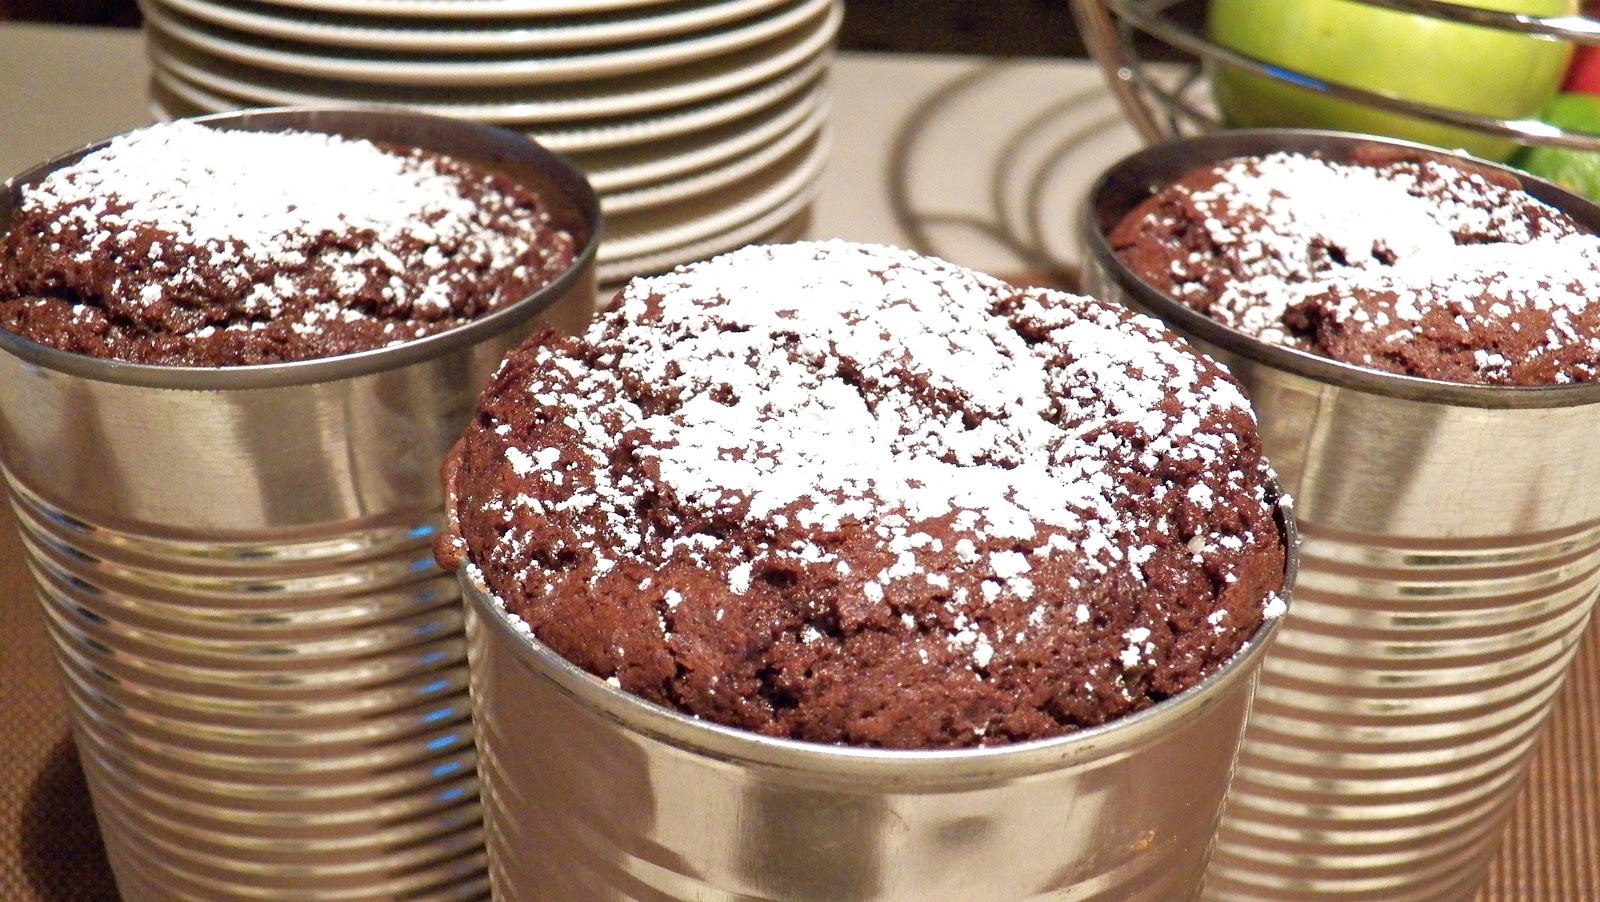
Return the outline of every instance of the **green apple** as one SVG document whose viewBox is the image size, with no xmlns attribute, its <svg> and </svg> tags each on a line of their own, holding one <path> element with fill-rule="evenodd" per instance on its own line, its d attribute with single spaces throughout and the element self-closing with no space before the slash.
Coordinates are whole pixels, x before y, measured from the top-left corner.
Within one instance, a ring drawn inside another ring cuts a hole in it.
<svg viewBox="0 0 1600 902">
<path fill-rule="evenodd" d="M 1600 152 L 1550 146 L 1531 146 L 1522 150 L 1514 159 L 1515 164 L 1532 174 L 1561 185 L 1576 193 L 1600 202 Z M 1600 135 L 1600 95 L 1574 92 L 1556 95 L 1543 112 L 1544 121 L 1568 131 Z"/>
<path fill-rule="evenodd" d="M 1211 0 L 1207 24 L 1208 36 L 1216 43 L 1264 61 L 1322 79 L 1447 108 L 1502 118 L 1534 118 L 1558 89 L 1573 48 L 1565 42 L 1379 8 L 1348 0 Z M 1518 145 L 1474 130 L 1448 126 L 1328 97 L 1304 88 L 1219 65 L 1211 73 L 1212 90 L 1225 124 L 1232 126 L 1286 126 L 1323 128 L 1391 136 L 1451 148 L 1461 148 L 1486 159 L 1505 160 Z M 1579 0 L 1455 0 L 1463 5 L 1544 16 L 1576 14 Z"/>
</svg>

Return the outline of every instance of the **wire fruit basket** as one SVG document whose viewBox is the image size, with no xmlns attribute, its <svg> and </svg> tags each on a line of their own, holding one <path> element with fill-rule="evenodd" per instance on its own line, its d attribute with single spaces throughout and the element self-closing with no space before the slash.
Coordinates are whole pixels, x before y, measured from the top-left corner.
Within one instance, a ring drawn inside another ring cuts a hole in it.
<svg viewBox="0 0 1600 902">
<path fill-rule="evenodd" d="M 1600 136 L 1563 129 L 1536 119 L 1502 119 L 1434 105 L 1318 77 L 1231 50 L 1212 41 L 1176 12 L 1192 5 L 1192 0 L 1071 0 L 1082 37 L 1135 128 L 1148 143 L 1224 127 L 1205 95 L 1204 67 L 1224 66 L 1342 100 L 1529 146 L 1550 146 L 1600 151 Z M 1476 8 L 1442 0 L 1350 0 L 1364 5 L 1432 17 L 1451 22 L 1499 29 L 1582 45 L 1600 46 L 1600 21 L 1578 16 L 1540 17 Z M 1174 74 L 1170 65 L 1154 63 L 1139 50 L 1137 39 L 1142 34 L 1186 55 L 1192 60 Z"/>
</svg>

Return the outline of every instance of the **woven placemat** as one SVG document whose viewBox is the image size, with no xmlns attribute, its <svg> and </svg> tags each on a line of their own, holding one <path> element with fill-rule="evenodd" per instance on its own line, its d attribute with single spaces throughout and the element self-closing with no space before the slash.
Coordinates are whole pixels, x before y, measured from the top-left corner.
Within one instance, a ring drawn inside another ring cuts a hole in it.
<svg viewBox="0 0 1600 902">
<path fill-rule="evenodd" d="M 117 897 L 71 739 L 56 667 L 51 657 L 41 615 L 21 560 L 20 543 L 8 504 L 0 504 L 0 655 L 0 686 L 4 687 L 4 707 L 0 719 L 0 900 L 11 902 L 101 902 Z"/>
<path fill-rule="evenodd" d="M 0 716 L 0 900 L 7 902 L 115 902 L 117 897 L 70 738 L 62 697 L 38 607 L 28 584 L 10 508 L 0 504 L 0 685 L 6 687 Z M 1587 633 L 1571 675 L 1531 767 L 1529 781 L 1517 805 L 1502 848 L 1479 902 L 1597 902 L 1600 898 L 1600 620 Z"/>
<path fill-rule="evenodd" d="M 1479 902 L 1600 902 L 1600 620 L 1592 621 L 1530 768 L 1528 783 L 1520 798 Z"/>
</svg>

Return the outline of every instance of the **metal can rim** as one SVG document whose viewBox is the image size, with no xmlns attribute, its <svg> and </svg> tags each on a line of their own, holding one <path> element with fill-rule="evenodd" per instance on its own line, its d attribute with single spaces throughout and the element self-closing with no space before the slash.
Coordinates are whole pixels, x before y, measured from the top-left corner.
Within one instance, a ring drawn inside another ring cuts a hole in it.
<svg viewBox="0 0 1600 902">
<path fill-rule="evenodd" d="M 1259 128 L 1216 132 L 1155 144 L 1129 154 L 1106 170 L 1092 185 L 1081 208 L 1079 225 L 1089 264 L 1098 267 L 1139 305 L 1183 332 L 1240 357 L 1311 380 L 1366 393 L 1419 402 L 1492 409 L 1573 407 L 1600 403 L 1600 382 L 1541 386 L 1507 386 L 1461 383 L 1372 370 L 1282 345 L 1269 343 L 1222 324 L 1168 296 L 1129 270 L 1112 250 L 1105 234 L 1139 202 L 1193 168 L 1235 157 L 1283 151 L 1305 153 L 1318 152 L 1336 159 L 1359 147 L 1385 146 L 1421 152 L 1458 165 L 1501 173 L 1517 180 L 1527 194 L 1563 211 L 1592 233 L 1600 234 L 1600 205 L 1558 186 L 1510 167 L 1415 142 L 1370 135 L 1313 129 Z"/>
<path fill-rule="evenodd" d="M 0 329 L 0 349 L 33 365 L 94 381 L 147 388 L 211 391 L 274 388 L 342 380 L 400 368 L 444 356 L 527 321 L 585 282 L 592 283 L 603 225 L 598 196 L 584 175 L 563 157 L 543 147 L 527 134 L 481 123 L 375 105 L 336 105 L 332 106 L 281 106 L 207 115 L 187 120 L 204 125 L 263 131 L 292 128 L 420 147 L 476 164 L 514 163 L 538 175 L 542 183 L 533 186 L 550 206 L 553 218 L 579 238 L 576 258 L 566 270 L 530 295 L 460 326 L 403 343 L 343 355 L 278 363 L 219 367 L 199 367 L 137 363 L 62 351 Z M 57 156 L 0 183 L 0 228 L 4 228 L 18 201 L 19 189 L 106 146 L 114 136 Z"/>
</svg>

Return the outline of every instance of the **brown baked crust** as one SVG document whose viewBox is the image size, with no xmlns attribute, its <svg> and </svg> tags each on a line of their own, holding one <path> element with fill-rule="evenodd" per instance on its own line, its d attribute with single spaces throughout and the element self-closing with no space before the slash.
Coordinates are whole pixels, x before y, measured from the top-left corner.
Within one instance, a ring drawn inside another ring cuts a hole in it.
<svg viewBox="0 0 1600 902">
<path fill-rule="evenodd" d="M 1257 629 L 1283 584 L 1284 555 L 1251 413 L 1230 377 L 1146 319 L 1086 298 L 1007 285 L 906 251 L 831 242 L 748 249 L 656 279 L 637 280 L 580 340 L 543 332 L 508 359 L 487 390 L 447 472 L 452 522 L 440 561 L 478 568 L 491 592 L 562 657 L 640 697 L 725 725 L 814 742 L 905 748 L 987 745 L 1054 736 L 1136 711 L 1193 685 L 1227 661 Z"/>
<path fill-rule="evenodd" d="M 1375 145 L 1357 150 L 1347 164 L 1293 153 L 1234 159 L 1190 171 L 1131 210 L 1107 236 L 1119 260 L 1151 286 L 1217 321 L 1261 339 L 1377 370 L 1458 382 L 1522 385 L 1591 381 L 1600 375 L 1600 244 L 1565 214 L 1533 198 L 1507 173 L 1427 153 Z"/>
<path fill-rule="evenodd" d="M 222 132 L 187 123 L 169 123 L 124 136 L 95 156 L 51 174 L 47 182 L 28 191 L 0 245 L 0 328 L 64 351 L 142 363 L 207 367 L 272 363 L 356 353 L 448 330 L 529 295 L 571 266 L 576 249 L 572 236 L 552 225 L 545 201 L 511 179 L 430 152 L 301 133 Z M 382 201 L 382 216 L 350 216 L 346 227 L 304 212 L 326 202 L 330 185 L 313 177 L 317 151 L 331 147 L 345 155 L 370 154 L 370 184 L 348 186 L 350 213 Z M 174 153 L 191 150 L 192 167 L 155 165 L 139 185 L 117 173 L 150 161 L 157 141 Z M 254 170 L 275 153 L 299 155 L 310 173 Z M 217 169 L 210 181 L 193 172 L 200 165 Z M 283 228 L 265 235 L 263 223 Z"/>
</svg>

